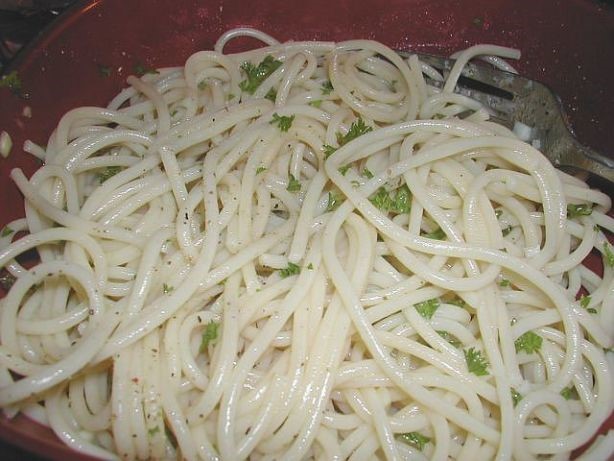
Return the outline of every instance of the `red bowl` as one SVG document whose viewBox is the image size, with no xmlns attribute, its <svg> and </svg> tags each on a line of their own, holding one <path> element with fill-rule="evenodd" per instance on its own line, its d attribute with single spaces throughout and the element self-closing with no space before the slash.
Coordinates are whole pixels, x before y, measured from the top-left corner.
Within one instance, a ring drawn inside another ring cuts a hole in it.
<svg viewBox="0 0 614 461">
<path fill-rule="evenodd" d="M 611 84 L 614 64 L 614 8 L 588 0 L 392 0 L 385 2 L 377 0 L 253 0 L 249 2 L 242 0 L 95 0 L 80 3 L 64 14 L 18 57 L 10 70 L 16 70 L 23 83 L 23 96 L 16 96 L 7 89 L 0 89 L 0 129 L 10 132 L 14 145 L 11 156 L 0 161 L 0 221 L 4 223 L 23 214 L 22 198 L 7 176 L 11 169 L 18 166 L 32 173 L 38 163 L 20 148 L 28 138 L 43 145 L 64 112 L 79 105 L 105 105 L 125 84 L 125 79 L 138 64 L 150 67 L 181 65 L 189 55 L 198 50 L 211 48 L 217 37 L 228 28 L 247 25 L 258 28 L 282 40 L 371 38 L 381 41 L 394 48 L 445 54 L 478 43 L 491 43 L 521 48 L 523 55 L 517 66 L 521 73 L 549 84 L 562 98 L 580 141 L 614 158 L 614 136 L 610 133 L 614 122 L 614 91 Z M 0 418 L 0 438 L 51 459 L 84 459 L 62 445 L 51 432 L 21 416 L 12 421 Z M 111 67 L 111 73 L 106 77 L 100 67 Z M 32 117 L 26 117 L 22 111 L 30 106 Z M 604 428 L 614 427 L 612 416 Z"/>
</svg>

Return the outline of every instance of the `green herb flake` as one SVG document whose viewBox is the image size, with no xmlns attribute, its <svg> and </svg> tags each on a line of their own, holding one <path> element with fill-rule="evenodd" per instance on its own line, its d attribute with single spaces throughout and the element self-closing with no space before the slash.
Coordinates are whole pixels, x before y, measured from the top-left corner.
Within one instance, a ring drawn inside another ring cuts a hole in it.
<svg viewBox="0 0 614 461">
<path fill-rule="evenodd" d="M 511 394 L 513 405 L 515 408 L 517 405 L 523 397 L 520 393 L 513 388 L 511 388 Z"/>
<path fill-rule="evenodd" d="M 259 174 L 266 171 L 267 169 L 267 168 L 263 166 L 258 166 L 256 170 L 256 174 Z"/>
<path fill-rule="evenodd" d="M 365 167 L 362 171 L 361 175 L 366 178 L 369 179 L 373 178 L 374 176 L 374 175 L 369 169 Z"/>
<path fill-rule="evenodd" d="M 437 309 L 439 308 L 440 304 L 439 299 L 434 298 L 415 304 L 414 306 L 416 310 L 420 315 L 426 319 L 431 319 Z"/>
<path fill-rule="evenodd" d="M 425 436 L 418 432 L 411 432 L 407 433 L 399 434 L 398 438 L 405 443 L 414 447 L 421 451 L 423 450 L 426 444 L 430 442 L 431 439 L 429 437 Z"/>
<path fill-rule="evenodd" d="M 446 331 L 440 330 L 435 331 L 445 340 L 452 345 L 452 346 L 457 348 L 461 346 L 461 342 L 454 336 L 448 332 Z"/>
<path fill-rule="evenodd" d="M 507 279 L 501 279 L 499 282 L 499 286 L 504 287 L 510 287 L 511 285 L 511 281 Z"/>
<path fill-rule="evenodd" d="M 591 301 L 591 296 L 582 295 L 579 301 L 582 308 L 587 309 Z"/>
<path fill-rule="evenodd" d="M 1 237 L 6 237 L 10 235 L 14 232 L 14 230 L 7 226 L 4 226 L 1 232 Z"/>
<path fill-rule="evenodd" d="M 289 262 L 287 267 L 279 270 L 281 278 L 286 278 L 290 276 L 299 274 L 300 272 L 300 267 L 297 265 L 291 262 Z"/>
<path fill-rule="evenodd" d="M 170 293 L 174 288 L 171 286 L 165 283 L 163 283 L 163 293 L 166 294 Z"/>
<path fill-rule="evenodd" d="M 106 65 L 98 64 L 98 71 L 101 76 L 106 78 L 110 77 L 112 71 L 111 67 Z"/>
<path fill-rule="evenodd" d="M 326 80 L 321 86 L 321 91 L 323 95 L 329 95 L 334 89 L 334 88 L 331 81 L 330 80 Z"/>
<path fill-rule="evenodd" d="M 514 343 L 516 352 L 524 351 L 528 354 L 531 354 L 537 351 L 541 348 L 543 342 L 543 338 L 537 334 L 532 331 L 528 331 L 516 339 Z"/>
<path fill-rule="evenodd" d="M 270 102 L 275 102 L 277 95 L 277 91 L 273 88 L 271 88 L 267 93 L 265 96 L 265 99 L 272 101 Z"/>
<path fill-rule="evenodd" d="M 369 199 L 374 206 L 383 211 L 396 213 L 398 214 L 409 213 L 411 209 L 411 193 L 406 184 L 391 193 L 387 192 L 385 188 L 381 187 Z"/>
<path fill-rule="evenodd" d="M 322 103 L 322 100 L 315 100 L 311 101 L 307 104 L 309 105 L 316 108 L 320 108 Z"/>
<path fill-rule="evenodd" d="M 313 270 L 314 268 L 312 263 L 310 263 L 307 265 L 307 269 L 309 270 Z"/>
<path fill-rule="evenodd" d="M 291 173 L 289 176 L 289 181 L 286 189 L 290 192 L 296 192 L 300 191 L 302 186 L 299 180 L 297 180 Z"/>
<path fill-rule="evenodd" d="M 502 234 L 504 237 L 508 235 L 512 232 L 513 228 L 511 225 L 510 225 L 502 229 Z"/>
<path fill-rule="evenodd" d="M 160 432 L 160 427 L 158 426 L 153 427 L 155 428 L 148 429 L 148 434 L 151 438 L 152 437 L 157 433 Z"/>
<path fill-rule="evenodd" d="M 202 335 L 200 350 L 201 352 L 207 349 L 210 344 L 215 341 L 218 337 L 218 331 L 219 323 L 215 322 L 211 322 L 206 325 Z"/>
<path fill-rule="evenodd" d="M 158 73 L 160 72 L 155 69 L 148 67 L 145 65 L 139 62 L 134 65 L 133 70 L 134 74 L 139 77 L 148 74 L 160 74 Z"/>
<path fill-rule="evenodd" d="M 439 240 L 443 240 L 446 236 L 445 232 L 440 228 L 438 227 L 436 230 L 428 233 L 423 234 L 423 237 L 431 239 Z"/>
<path fill-rule="evenodd" d="M 208 84 L 206 80 L 202 80 L 197 84 L 197 88 L 200 90 L 205 90 L 207 88 Z"/>
<path fill-rule="evenodd" d="M 488 374 L 487 368 L 488 366 L 488 362 L 481 352 L 472 347 L 467 350 L 464 350 L 464 353 L 468 369 L 468 371 L 478 376 L 484 376 Z"/>
<path fill-rule="evenodd" d="M 582 216 L 587 216 L 591 215 L 592 211 L 592 207 L 587 204 L 567 204 L 567 214 L 568 218 L 576 218 Z"/>
<path fill-rule="evenodd" d="M 351 124 L 350 128 L 347 133 L 343 135 L 339 131 L 336 135 L 339 146 L 340 147 L 361 136 L 362 135 L 372 131 L 372 127 L 366 125 L 362 118 L 359 118 Z"/>
<path fill-rule="evenodd" d="M 328 200 L 326 210 L 328 212 L 334 211 L 341 204 L 343 200 L 336 194 L 333 192 L 329 192 L 328 195 Z"/>
<path fill-rule="evenodd" d="M 574 386 L 569 386 L 560 391 L 560 395 L 564 397 L 567 400 L 573 399 L 577 399 L 578 396 Z"/>
<path fill-rule="evenodd" d="M 327 159 L 338 149 L 326 143 L 323 147 L 323 150 L 325 159 Z"/>
<path fill-rule="evenodd" d="M 268 123 L 273 124 L 277 124 L 279 128 L 283 132 L 287 132 L 290 128 L 295 117 L 295 115 L 289 116 L 281 116 L 274 112 L 272 120 Z"/>
<path fill-rule="evenodd" d="M 603 246 L 604 251 L 605 261 L 609 267 L 614 267 L 614 253 L 612 249 L 612 246 L 607 242 L 605 242 Z"/>
<path fill-rule="evenodd" d="M 0 88 L 7 88 L 15 94 L 20 94 L 22 89 L 22 82 L 16 71 L 9 72 L 11 73 L 3 75 L 0 81 Z"/>
<path fill-rule="evenodd" d="M 350 165 L 348 164 L 346 165 L 344 165 L 338 168 L 338 171 L 344 176 L 350 168 Z"/>
<path fill-rule="evenodd" d="M 460 297 L 456 297 L 446 302 L 449 304 L 450 304 L 466 309 L 469 307 L 467 303 L 461 298 Z"/>
<path fill-rule="evenodd" d="M 246 74 L 247 79 L 242 81 L 239 85 L 240 89 L 250 94 L 254 94 L 257 89 L 261 84 L 265 80 L 282 65 L 281 61 L 274 59 L 271 55 L 267 55 L 257 66 L 249 62 L 244 62 L 241 66 L 241 68 Z"/>
<path fill-rule="evenodd" d="M 121 171 L 121 167 L 119 166 L 109 166 L 102 171 L 97 174 L 96 176 L 101 184 L 117 174 Z"/>
</svg>

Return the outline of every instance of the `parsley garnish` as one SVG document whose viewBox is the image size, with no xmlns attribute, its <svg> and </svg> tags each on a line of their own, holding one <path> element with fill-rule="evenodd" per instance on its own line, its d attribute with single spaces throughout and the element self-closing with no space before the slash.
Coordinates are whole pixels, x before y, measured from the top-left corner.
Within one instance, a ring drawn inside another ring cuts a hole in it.
<svg viewBox="0 0 614 461">
<path fill-rule="evenodd" d="M 292 275 L 296 275 L 300 273 L 300 267 L 297 265 L 291 262 L 289 262 L 287 267 L 279 270 L 280 274 L 281 277 L 284 278 L 288 277 Z"/>
<path fill-rule="evenodd" d="M 267 55 L 260 64 L 256 66 L 249 62 L 245 62 L 241 65 L 241 69 L 246 73 L 247 79 L 242 81 L 239 85 L 240 89 L 250 94 L 254 94 L 256 90 L 264 80 L 270 76 L 282 63 L 281 61 L 274 59 L 271 55 Z"/>
<path fill-rule="evenodd" d="M 332 146 L 328 145 L 324 145 L 324 150 L 325 158 L 327 158 L 339 148 L 360 136 L 369 132 L 372 131 L 372 127 L 366 125 L 364 121 L 360 118 L 352 123 L 347 133 L 346 134 L 342 134 L 339 132 L 336 133 L 336 137 L 338 145 L 336 148 Z"/>
<path fill-rule="evenodd" d="M 433 298 L 416 304 L 414 306 L 416 310 L 420 315 L 426 319 L 431 319 L 435 312 L 438 308 L 440 304 L 439 300 L 437 298 Z"/>
<path fill-rule="evenodd" d="M 369 169 L 365 167 L 362 171 L 362 176 L 368 179 L 370 179 L 374 177 L 374 175 Z"/>
<path fill-rule="evenodd" d="M 275 102 L 277 94 L 277 92 L 274 88 L 270 88 L 270 89 L 265 96 L 265 99 L 267 99 L 273 102 Z"/>
<path fill-rule="evenodd" d="M 575 389 L 575 387 L 571 386 L 568 387 L 561 390 L 560 395 L 564 397 L 566 400 L 575 399 L 577 398 L 577 393 Z"/>
<path fill-rule="evenodd" d="M 207 80 L 202 80 L 197 84 L 197 88 L 200 90 L 205 90 L 207 88 L 208 84 Z"/>
<path fill-rule="evenodd" d="M 256 170 L 256 174 L 259 174 L 267 170 L 267 168 L 263 166 L 259 166 Z"/>
<path fill-rule="evenodd" d="M 1 233 L 1 237 L 5 237 L 11 235 L 14 231 L 14 230 L 7 226 L 6 226 L 2 229 Z"/>
<path fill-rule="evenodd" d="M 608 266 L 613 267 L 614 267 L 614 253 L 613 253 L 611 245 L 607 242 L 605 242 L 603 247 L 604 251 L 605 260 Z"/>
<path fill-rule="evenodd" d="M 334 89 L 331 81 L 330 80 L 326 80 L 321 86 L 321 90 L 323 95 L 329 95 Z"/>
<path fill-rule="evenodd" d="M 464 309 L 468 309 L 468 305 L 463 299 L 459 297 L 456 297 L 448 301 L 448 305 L 449 304 L 455 305 Z"/>
<path fill-rule="evenodd" d="M 121 167 L 119 166 L 110 166 L 106 168 L 101 172 L 100 172 L 96 175 L 98 179 L 101 184 L 108 180 L 110 178 L 115 175 L 121 171 Z"/>
<path fill-rule="evenodd" d="M 510 234 L 513 228 L 511 225 L 508 225 L 506 228 L 502 229 L 502 234 L 504 237 Z"/>
<path fill-rule="evenodd" d="M 376 193 L 371 197 L 369 199 L 373 205 L 383 211 L 387 211 L 399 214 L 409 213 L 411 209 L 411 193 L 407 185 L 403 185 L 392 193 L 387 192 L 385 188 L 380 187 Z"/>
<path fill-rule="evenodd" d="M 592 206 L 585 204 L 577 204 L 579 205 L 571 204 L 567 204 L 567 214 L 568 218 L 575 218 L 581 216 L 587 216 L 591 215 L 592 211 Z"/>
<path fill-rule="evenodd" d="M 580 302 L 580 306 L 585 309 L 588 307 L 591 301 L 591 296 L 582 295 L 579 301 Z"/>
<path fill-rule="evenodd" d="M 344 165 L 338 168 L 338 170 L 344 177 L 348 170 L 349 170 L 350 166 L 349 164 L 345 165 Z"/>
<path fill-rule="evenodd" d="M 308 103 L 309 105 L 316 108 L 320 108 L 322 103 L 322 100 L 313 100 Z"/>
<path fill-rule="evenodd" d="M 430 442 L 431 439 L 429 437 L 425 436 L 418 432 L 411 432 L 407 433 L 399 434 L 398 438 L 402 441 L 409 445 L 413 446 L 418 449 L 422 451 L 425 445 Z"/>
<path fill-rule="evenodd" d="M 202 336 L 200 351 L 206 350 L 210 343 L 216 340 L 218 336 L 218 331 L 219 323 L 215 322 L 209 322 L 206 326 Z"/>
<path fill-rule="evenodd" d="M 302 186 L 299 180 L 297 180 L 291 173 L 289 176 L 289 181 L 286 189 L 290 192 L 296 192 L 300 191 Z"/>
<path fill-rule="evenodd" d="M 160 431 L 160 427 L 158 426 L 153 427 L 155 428 L 148 429 L 148 434 L 150 437 L 154 435 Z"/>
<path fill-rule="evenodd" d="M 501 279 L 499 283 L 499 286 L 503 287 L 507 287 L 511 286 L 511 284 L 510 280 L 506 279 Z"/>
<path fill-rule="evenodd" d="M 22 87 L 22 83 L 16 71 L 13 71 L 1 77 L 0 82 L 0 88 L 6 88 L 10 89 L 12 93 L 17 95 L 21 94 Z"/>
<path fill-rule="evenodd" d="M 170 293 L 174 288 L 171 286 L 165 283 L 163 283 L 163 293 L 166 294 Z"/>
<path fill-rule="evenodd" d="M 273 124 L 277 124 L 279 128 L 282 132 L 287 132 L 290 128 L 295 117 L 294 115 L 290 116 L 281 116 L 274 112 L 272 120 L 268 123 Z"/>
<path fill-rule="evenodd" d="M 437 229 L 431 232 L 423 234 L 423 238 L 424 237 L 437 240 L 443 240 L 446 236 L 445 232 L 440 228 L 438 227 Z"/>
<path fill-rule="evenodd" d="M 539 350 L 542 346 L 543 338 L 537 334 L 532 331 L 528 331 L 516 339 L 514 343 L 516 352 L 524 351 L 528 354 L 531 354 Z"/>
<path fill-rule="evenodd" d="M 335 210 L 341 203 L 343 201 L 333 192 L 329 192 L 328 195 L 328 201 L 326 210 L 327 212 Z"/>
<path fill-rule="evenodd" d="M 461 346 L 461 342 L 454 336 L 449 333 L 449 332 L 441 330 L 437 330 L 436 332 L 444 339 L 453 346 L 457 348 Z"/>
<path fill-rule="evenodd" d="M 140 77 L 146 74 L 160 74 L 158 73 L 160 72 L 155 69 L 148 67 L 143 64 L 139 62 L 134 65 L 133 70 L 135 75 Z"/>
<path fill-rule="evenodd" d="M 478 376 L 483 376 L 488 374 L 487 369 L 488 365 L 488 361 L 484 358 L 481 352 L 472 347 L 467 350 L 464 350 L 464 353 L 468 369 L 468 371 Z"/>
<path fill-rule="evenodd" d="M 313 270 L 314 268 L 312 263 L 309 263 L 307 267 L 308 270 Z"/>
<path fill-rule="evenodd" d="M 517 391 L 513 388 L 511 388 L 511 395 L 514 408 L 522 399 L 524 397 Z"/>
</svg>

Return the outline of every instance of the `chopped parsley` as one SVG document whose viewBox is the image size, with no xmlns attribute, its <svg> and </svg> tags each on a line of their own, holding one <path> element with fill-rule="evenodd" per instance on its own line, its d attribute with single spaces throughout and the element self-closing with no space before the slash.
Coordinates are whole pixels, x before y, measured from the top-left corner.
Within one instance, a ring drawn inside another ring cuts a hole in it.
<svg viewBox="0 0 614 461">
<path fill-rule="evenodd" d="M 508 226 L 502 229 L 502 234 L 504 237 L 510 234 L 513 229 L 514 228 L 510 225 L 508 225 Z"/>
<path fill-rule="evenodd" d="M 206 80 L 202 80 L 197 84 L 197 88 L 200 90 L 205 90 L 207 87 L 208 86 L 208 82 Z"/>
<path fill-rule="evenodd" d="M 506 279 L 501 279 L 499 282 L 499 286 L 504 287 L 510 287 L 511 285 L 511 284 L 510 280 Z"/>
<path fill-rule="evenodd" d="M 468 371 L 478 376 L 484 376 L 488 374 L 487 368 L 488 366 L 488 362 L 484 356 L 483 356 L 481 351 L 477 350 L 473 347 L 463 351 L 464 353 L 468 369 Z"/>
<path fill-rule="evenodd" d="M 338 170 L 344 177 L 348 170 L 349 170 L 350 166 L 349 164 L 345 165 L 344 165 L 338 168 Z"/>
<path fill-rule="evenodd" d="M 603 247 L 604 251 L 605 261 L 609 267 L 614 267 L 614 253 L 612 250 L 612 246 L 607 242 L 605 242 Z"/>
<path fill-rule="evenodd" d="M 439 226 L 437 229 L 431 232 L 423 234 L 423 237 L 431 239 L 439 240 L 443 240 L 446 236 L 445 232 Z"/>
<path fill-rule="evenodd" d="M 514 343 L 516 352 L 524 351 L 528 354 L 531 354 L 537 351 L 541 348 L 543 342 L 543 338 L 537 334 L 532 331 L 528 331 L 516 339 Z"/>
<path fill-rule="evenodd" d="M 567 400 L 573 399 L 577 399 L 577 393 L 574 386 L 569 386 L 560 391 L 560 395 L 564 397 Z"/>
<path fill-rule="evenodd" d="M 439 308 L 440 304 L 439 299 L 434 298 L 415 304 L 414 306 L 416 310 L 420 315 L 426 319 L 431 319 L 437 309 Z"/>
<path fill-rule="evenodd" d="M 295 115 L 289 116 L 281 116 L 274 112 L 272 120 L 268 123 L 273 124 L 277 124 L 279 128 L 283 132 L 287 132 L 290 128 L 295 117 Z"/>
<path fill-rule="evenodd" d="M 448 305 L 449 304 L 455 305 L 464 309 L 466 309 L 469 307 L 467 303 L 461 298 L 457 296 L 452 299 L 448 301 Z"/>
<path fill-rule="evenodd" d="M 585 309 L 588 307 L 591 301 L 591 296 L 582 295 L 579 301 L 580 302 L 580 306 Z"/>
<path fill-rule="evenodd" d="M 16 71 L 9 72 L 11 73 L 3 75 L 0 81 L 0 88 L 8 88 L 13 94 L 20 95 L 22 90 L 22 82 Z"/>
<path fill-rule="evenodd" d="M 110 77 L 112 70 L 110 66 L 99 64 L 98 67 L 98 71 L 101 76 L 106 78 Z"/>
<path fill-rule="evenodd" d="M 163 283 L 163 293 L 166 294 L 170 293 L 174 288 L 171 286 L 165 283 Z"/>
<path fill-rule="evenodd" d="M 389 193 L 385 188 L 381 187 L 369 199 L 373 205 L 383 211 L 396 213 L 398 214 L 409 213 L 411 209 L 411 193 L 407 185 L 404 185 L 394 191 Z"/>
<path fill-rule="evenodd" d="M 256 174 L 259 174 L 267 170 L 267 168 L 263 166 L 258 166 L 256 170 Z"/>
<path fill-rule="evenodd" d="M 307 104 L 309 105 L 316 108 L 320 108 L 322 103 L 322 100 L 315 100 L 311 101 Z"/>
<path fill-rule="evenodd" d="M 282 62 L 273 58 L 271 55 L 267 55 L 257 66 L 249 62 L 244 62 L 241 66 L 241 68 L 246 74 L 247 79 L 242 81 L 239 85 L 240 89 L 250 94 L 254 94 L 257 89 L 263 81 L 267 78 L 276 70 L 281 66 Z"/>
<path fill-rule="evenodd" d="M 5 237 L 11 235 L 14 231 L 14 230 L 7 226 L 4 226 L 1 232 L 1 237 Z"/>
<path fill-rule="evenodd" d="M 374 177 L 374 175 L 369 169 L 365 167 L 362 171 L 362 176 L 368 179 L 370 179 Z"/>
<path fill-rule="evenodd" d="M 445 340 L 452 345 L 452 346 L 457 348 L 461 346 L 461 342 L 454 336 L 448 332 L 446 331 L 440 330 L 435 331 Z"/>
<path fill-rule="evenodd" d="M 300 267 L 297 265 L 291 262 L 289 262 L 287 267 L 279 270 L 281 278 L 286 278 L 290 276 L 299 274 L 300 272 Z"/>
<path fill-rule="evenodd" d="M 155 428 L 148 429 L 148 435 L 151 437 L 155 435 L 156 433 L 160 432 L 160 427 L 158 426 L 153 427 Z"/>
<path fill-rule="evenodd" d="M 328 199 L 326 211 L 329 212 L 334 210 L 342 203 L 342 199 L 339 197 L 333 192 L 328 192 Z"/>
<path fill-rule="evenodd" d="M 571 204 L 567 204 L 567 214 L 568 218 L 574 218 L 582 216 L 587 216 L 591 215 L 592 211 L 592 207 L 587 204 L 577 204 L 579 205 Z"/>
<path fill-rule="evenodd" d="M 346 134 L 342 134 L 339 132 L 336 133 L 336 137 L 338 145 L 336 148 L 332 146 L 328 145 L 324 145 L 324 150 L 325 158 L 327 158 L 339 148 L 362 135 L 372 131 L 372 127 L 366 125 L 362 118 L 358 118 L 357 120 L 352 123 L 347 133 Z"/>
<path fill-rule="evenodd" d="M 431 439 L 429 437 L 425 436 L 418 432 L 411 432 L 407 433 L 399 434 L 398 438 L 405 443 L 414 447 L 422 451 L 425 445 L 430 442 Z"/>
<path fill-rule="evenodd" d="M 313 270 L 314 268 L 312 263 L 309 263 L 307 267 L 308 270 Z"/>
<path fill-rule="evenodd" d="M 511 394 L 513 405 L 515 408 L 517 405 L 523 397 L 520 393 L 513 388 L 511 388 Z"/>
<path fill-rule="evenodd" d="M 121 171 L 121 167 L 119 166 L 109 166 L 102 171 L 97 174 L 96 176 L 101 184 L 103 183 Z"/>
<path fill-rule="evenodd" d="M 277 95 L 277 91 L 273 88 L 271 88 L 267 93 L 265 96 L 265 99 L 267 99 L 273 102 L 275 102 Z"/>
<path fill-rule="evenodd" d="M 302 186 L 299 180 L 297 180 L 291 173 L 289 176 L 289 181 L 286 189 L 290 192 L 296 192 L 300 191 Z"/>
<path fill-rule="evenodd" d="M 208 346 L 218 338 L 218 331 L 219 323 L 211 321 L 213 322 L 208 323 L 203 331 L 200 349 L 201 352 L 207 349 Z"/>
<path fill-rule="evenodd" d="M 148 74 L 160 74 L 158 73 L 160 72 L 155 69 L 148 67 L 143 64 L 139 62 L 134 65 L 133 70 L 134 74 L 139 77 Z"/>
<path fill-rule="evenodd" d="M 321 91 L 323 95 L 329 95 L 334 89 L 334 88 L 331 81 L 330 80 L 326 80 L 321 86 Z"/>
</svg>

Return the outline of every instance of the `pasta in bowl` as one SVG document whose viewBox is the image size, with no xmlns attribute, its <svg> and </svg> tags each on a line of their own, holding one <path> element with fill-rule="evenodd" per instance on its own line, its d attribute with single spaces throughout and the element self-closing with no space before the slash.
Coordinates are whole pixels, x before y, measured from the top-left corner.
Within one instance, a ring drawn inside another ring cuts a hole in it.
<svg viewBox="0 0 614 461">
<path fill-rule="evenodd" d="M 381 43 L 368 40 L 281 43 L 254 29 L 234 29 L 221 36 L 213 50 L 196 52 L 181 68 L 146 69 L 104 108 L 84 107 L 67 112 L 43 149 L 32 143 L 25 147 L 45 163 L 29 180 L 18 168 L 10 173 L 26 201 L 26 217 L 7 224 L 2 232 L 0 263 L 15 279 L 2 303 L 0 404 L 9 413 L 21 412 L 49 426 L 72 448 L 100 458 L 145 459 L 530 459 L 553 455 L 564 457 L 591 439 L 612 411 L 612 273 L 614 254 L 605 234 L 614 231 L 608 196 L 555 169 L 541 153 L 489 119 L 487 112 L 455 92 L 449 79 L 441 89 L 428 85 L 423 76 L 445 80 L 415 56 L 405 59 Z M 263 47 L 235 54 L 223 52 L 229 41 L 245 35 L 264 41 Z M 514 50 L 482 47 L 463 51 L 458 66 L 479 52 L 515 57 Z M 613 449 L 612 433 L 594 443 L 592 454 L 606 459 Z M 602 253 L 603 273 L 598 276 L 581 263 L 593 251 Z M 25 269 L 15 258 L 34 247 L 41 261 Z"/>
</svg>

